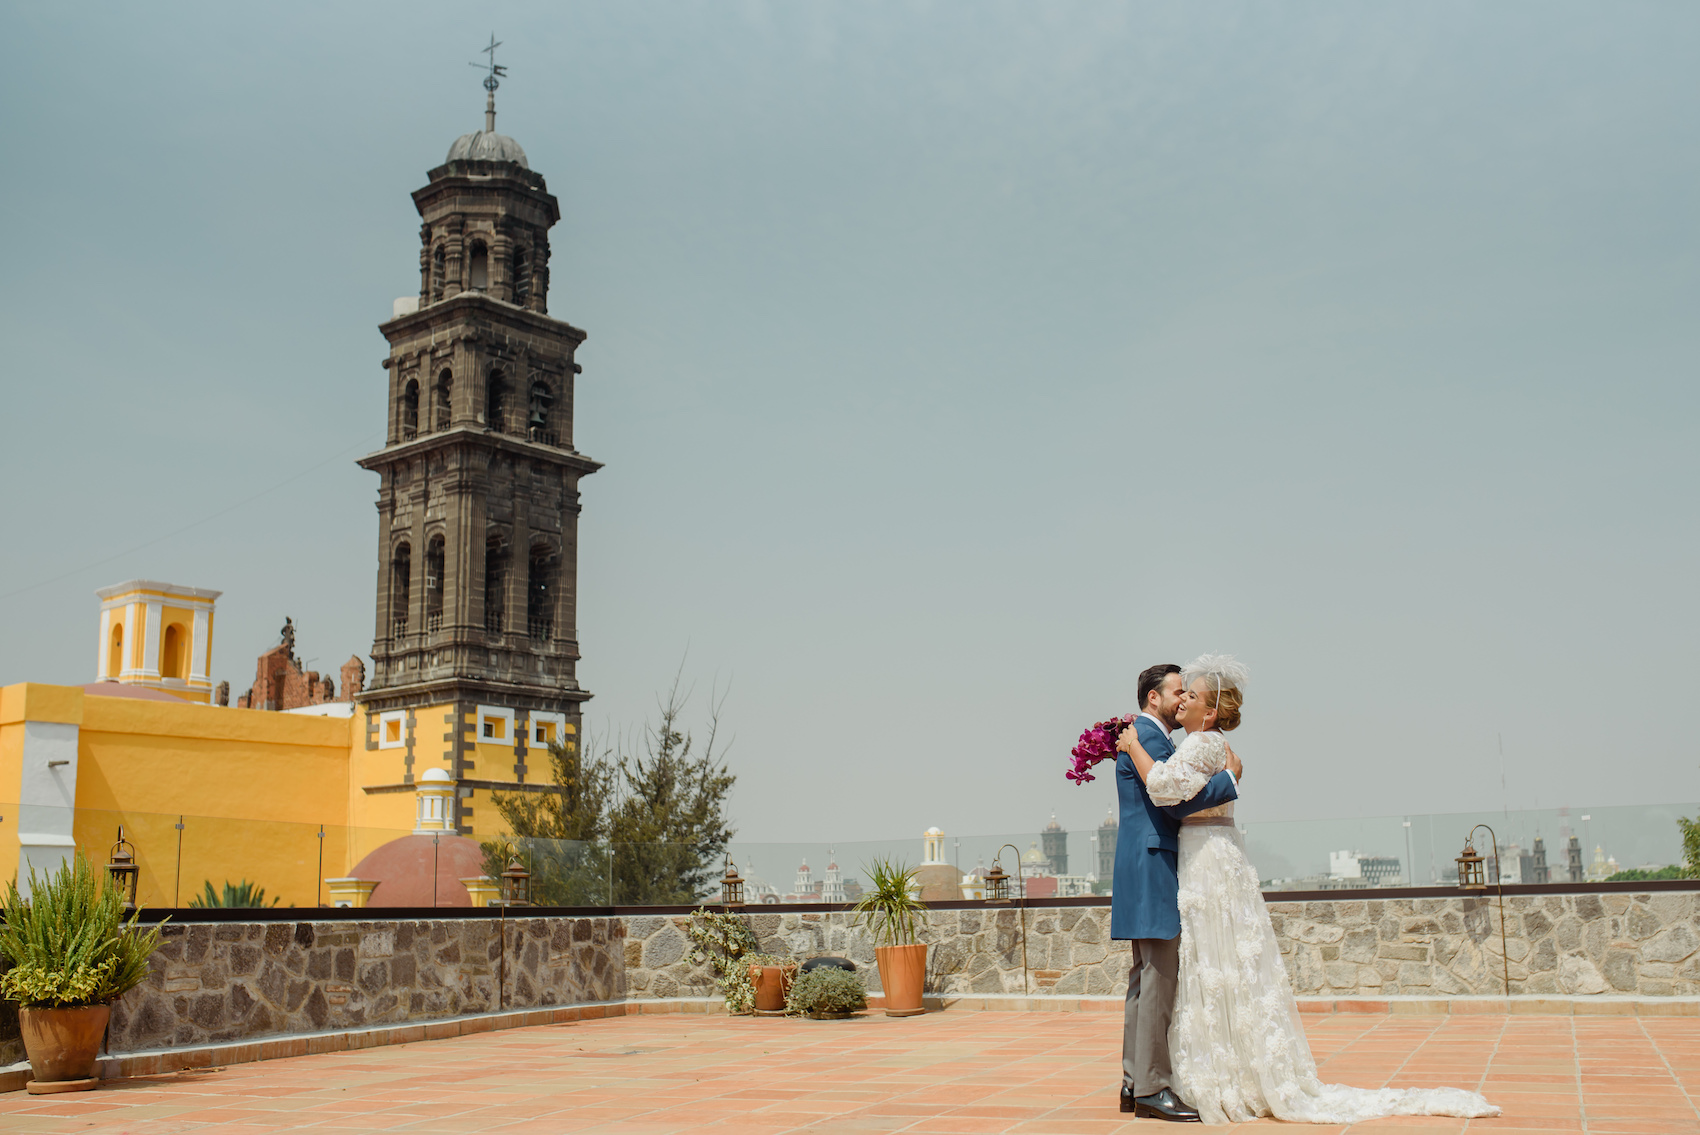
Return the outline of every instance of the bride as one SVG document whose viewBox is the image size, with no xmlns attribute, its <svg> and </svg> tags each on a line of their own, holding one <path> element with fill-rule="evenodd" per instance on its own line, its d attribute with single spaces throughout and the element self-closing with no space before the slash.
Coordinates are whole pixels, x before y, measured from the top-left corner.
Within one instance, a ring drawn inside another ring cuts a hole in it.
<svg viewBox="0 0 1700 1135">
<path fill-rule="evenodd" d="M 1169 1036 L 1176 1091 L 1196 1108 L 1203 1122 L 1223 1124 L 1267 1116 L 1294 1122 L 1341 1124 L 1394 1115 L 1495 1116 L 1501 1112 L 1481 1095 L 1460 1089 L 1364 1089 L 1320 1083 L 1254 869 L 1245 854 L 1231 803 L 1192 814 L 1183 820 L 1178 843 L 1180 954 L 1176 1009 Z M 1173 806 L 1192 798 L 1225 765 L 1228 751 L 1223 732 L 1239 726 L 1247 671 L 1230 655 L 1202 655 L 1183 670 L 1184 691 L 1177 719 L 1188 735 L 1167 762 L 1155 762 L 1142 748 L 1133 729 L 1123 732 L 1118 746 L 1129 754 L 1154 805 Z"/>
</svg>

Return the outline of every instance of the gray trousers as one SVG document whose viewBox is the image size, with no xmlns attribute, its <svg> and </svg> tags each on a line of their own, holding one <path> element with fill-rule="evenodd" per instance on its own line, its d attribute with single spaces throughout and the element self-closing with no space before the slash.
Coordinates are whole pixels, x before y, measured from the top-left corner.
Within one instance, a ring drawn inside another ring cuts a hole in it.
<svg viewBox="0 0 1700 1135">
<path fill-rule="evenodd" d="M 1179 936 L 1173 939 L 1138 939 L 1131 941 L 1132 961 L 1125 1004 L 1123 1055 L 1123 1085 L 1135 1098 L 1151 1095 L 1171 1086 L 1172 1073 L 1168 1037 L 1177 989 Z"/>
</svg>

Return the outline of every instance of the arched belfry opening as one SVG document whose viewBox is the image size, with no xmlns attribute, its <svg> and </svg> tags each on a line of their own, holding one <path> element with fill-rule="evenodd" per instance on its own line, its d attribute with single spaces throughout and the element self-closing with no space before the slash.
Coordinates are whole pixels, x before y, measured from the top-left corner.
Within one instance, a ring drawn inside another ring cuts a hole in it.
<svg viewBox="0 0 1700 1135">
<path fill-rule="evenodd" d="M 489 287 L 489 253 L 485 242 L 474 240 L 471 246 L 468 281 L 470 289 L 477 292 L 486 292 Z"/>
<path fill-rule="evenodd" d="M 400 427 L 402 440 L 409 440 L 417 436 L 419 421 L 419 385 L 417 380 L 409 379 L 405 385 L 400 416 Z"/>
<path fill-rule="evenodd" d="M 453 413 L 452 409 L 453 389 L 454 385 L 452 371 L 445 369 L 440 374 L 435 385 L 433 396 L 434 431 L 440 432 L 448 430 L 452 422 Z"/>
<path fill-rule="evenodd" d="M 507 424 L 507 397 L 508 387 L 506 377 L 501 369 L 493 369 L 488 375 L 486 389 L 486 412 L 485 421 L 488 428 L 497 432 L 506 432 Z"/>
<path fill-rule="evenodd" d="M 535 381 L 531 387 L 527 417 L 528 433 L 531 440 L 555 444 L 555 436 L 551 428 L 550 414 L 554 401 L 554 393 L 549 384 L 543 381 Z"/>
<path fill-rule="evenodd" d="M 577 548 L 581 482 L 601 465 L 573 449 L 573 396 L 585 332 L 548 312 L 551 231 L 560 220 L 559 203 L 517 140 L 495 131 L 495 90 L 501 75 L 487 74 L 483 127 L 457 137 L 411 197 L 421 225 L 411 268 L 421 282 L 419 305 L 397 305 L 398 314 L 379 327 L 390 345 L 386 371 L 393 425 L 385 449 L 361 459 L 361 466 L 383 475 L 378 488 L 377 627 L 363 705 L 369 713 L 430 709 L 436 715 L 419 735 L 477 736 L 475 717 L 486 709 L 512 713 L 512 736 L 531 736 L 521 724 L 534 712 L 574 729 L 589 693 L 577 683 Z M 484 745 L 474 780 L 524 785 L 525 747 L 510 744 L 495 768 Z M 457 783 L 462 782 L 464 744 L 451 740 L 443 754 Z"/>
<path fill-rule="evenodd" d="M 391 560 L 389 608 L 391 634 L 398 638 L 408 633 L 411 597 L 411 546 L 404 542 L 396 547 Z"/>
<path fill-rule="evenodd" d="M 531 261 L 529 253 L 525 246 L 517 245 L 513 252 L 512 282 L 513 302 L 521 307 L 526 306 L 531 292 Z"/>
<path fill-rule="evenodd" d="M 441 629 L 444 615 L 445 594 L 446 544 L 444 536 L 438 535 L 432 537 L 428 543 L 425 566 L 426 610 L 426 632 L 434 634 Z"/>
</svg>

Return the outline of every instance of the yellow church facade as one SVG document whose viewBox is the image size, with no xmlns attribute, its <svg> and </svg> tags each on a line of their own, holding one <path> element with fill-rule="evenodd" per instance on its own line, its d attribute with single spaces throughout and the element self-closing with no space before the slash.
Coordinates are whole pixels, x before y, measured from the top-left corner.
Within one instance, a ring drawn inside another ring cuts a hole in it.
<svg viewBox="0 0 1700 1135">
<path fill-rule="evenodd" d="M 462 766 L 495 773 L 523 762 L 525 751 L 571 735 L 572 726 L 555 715 L 528 715 L 498 706 L 483 706 L 457 723 L 453 705 L 387 714 L 308 715 L 90 692 L 86 687 L 23 683 L 0 688 L 0 880 L 53 868 L 76 848 L 97 865 L 105 861 L 121 824 L 141 867 L 137 901 L 153 907 L 184 905 L 204 888 L 249 880 L 286 905 L 361 904 L 358 888 L 325 880 L 348 880 L 361 859 L 388 842 L 419 832 L 456 832 L 449 815 L 459 811 L 458 833 L 481 841 L 507 836 L 485 786 L 455 780 L 453 729 L 462 730 Z"/>
</svg>

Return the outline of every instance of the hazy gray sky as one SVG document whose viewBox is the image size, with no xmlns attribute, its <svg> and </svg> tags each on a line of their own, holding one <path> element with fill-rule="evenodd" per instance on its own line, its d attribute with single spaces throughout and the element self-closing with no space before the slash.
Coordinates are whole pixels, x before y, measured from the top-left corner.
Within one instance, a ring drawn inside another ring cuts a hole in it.
<svg viewBox="0 0 1700 1135">
<path fill-rule="evenodd" d="M 301 656 L 328 670 L 372 644 L 376 481 L 352 462 L 383 439 L 386 345 L 375 327 L 418 282 L 415 190 L 458 134 L 481 126 L 483 93 L 467 64 L 492 30 L 504 41 L 500 118 L 560 199 L 550 312 L 586 329 L 577 444 L 608 467 L 584 483 L 580 631 L 594 724 L 637 724 L 686 651 L 700 690 L 727 679 L 741 839 L 790 841 L 1036 830 L 1052 811 L 1077 831 L 1102 817 L 1113 790 L 1064 782 L 1065 754 L 1084 723 L 1131 707 L 1137 670 L 1211 649 L 1238 652 L 1253 669 L 1240 748 L 1251 822 L 1501 807 L 1496 735 L 1501 733 L 1512 808 L 1700 800 L 1693 736 L 1700 184 L 1700 7 L 1675 3 L 978 3 L 10 5 L 0 41 L 0 207 L 11 221 L 0 296 L 6 432 L 0 451 L 0 682 L 93 680 L 98 586 L 138 576 L 222 589 L 213 668 L 240 693 L 287 612 L 297 620 Z M 227 509 L 186 532 L 81 569 Z"/>
</svg>

